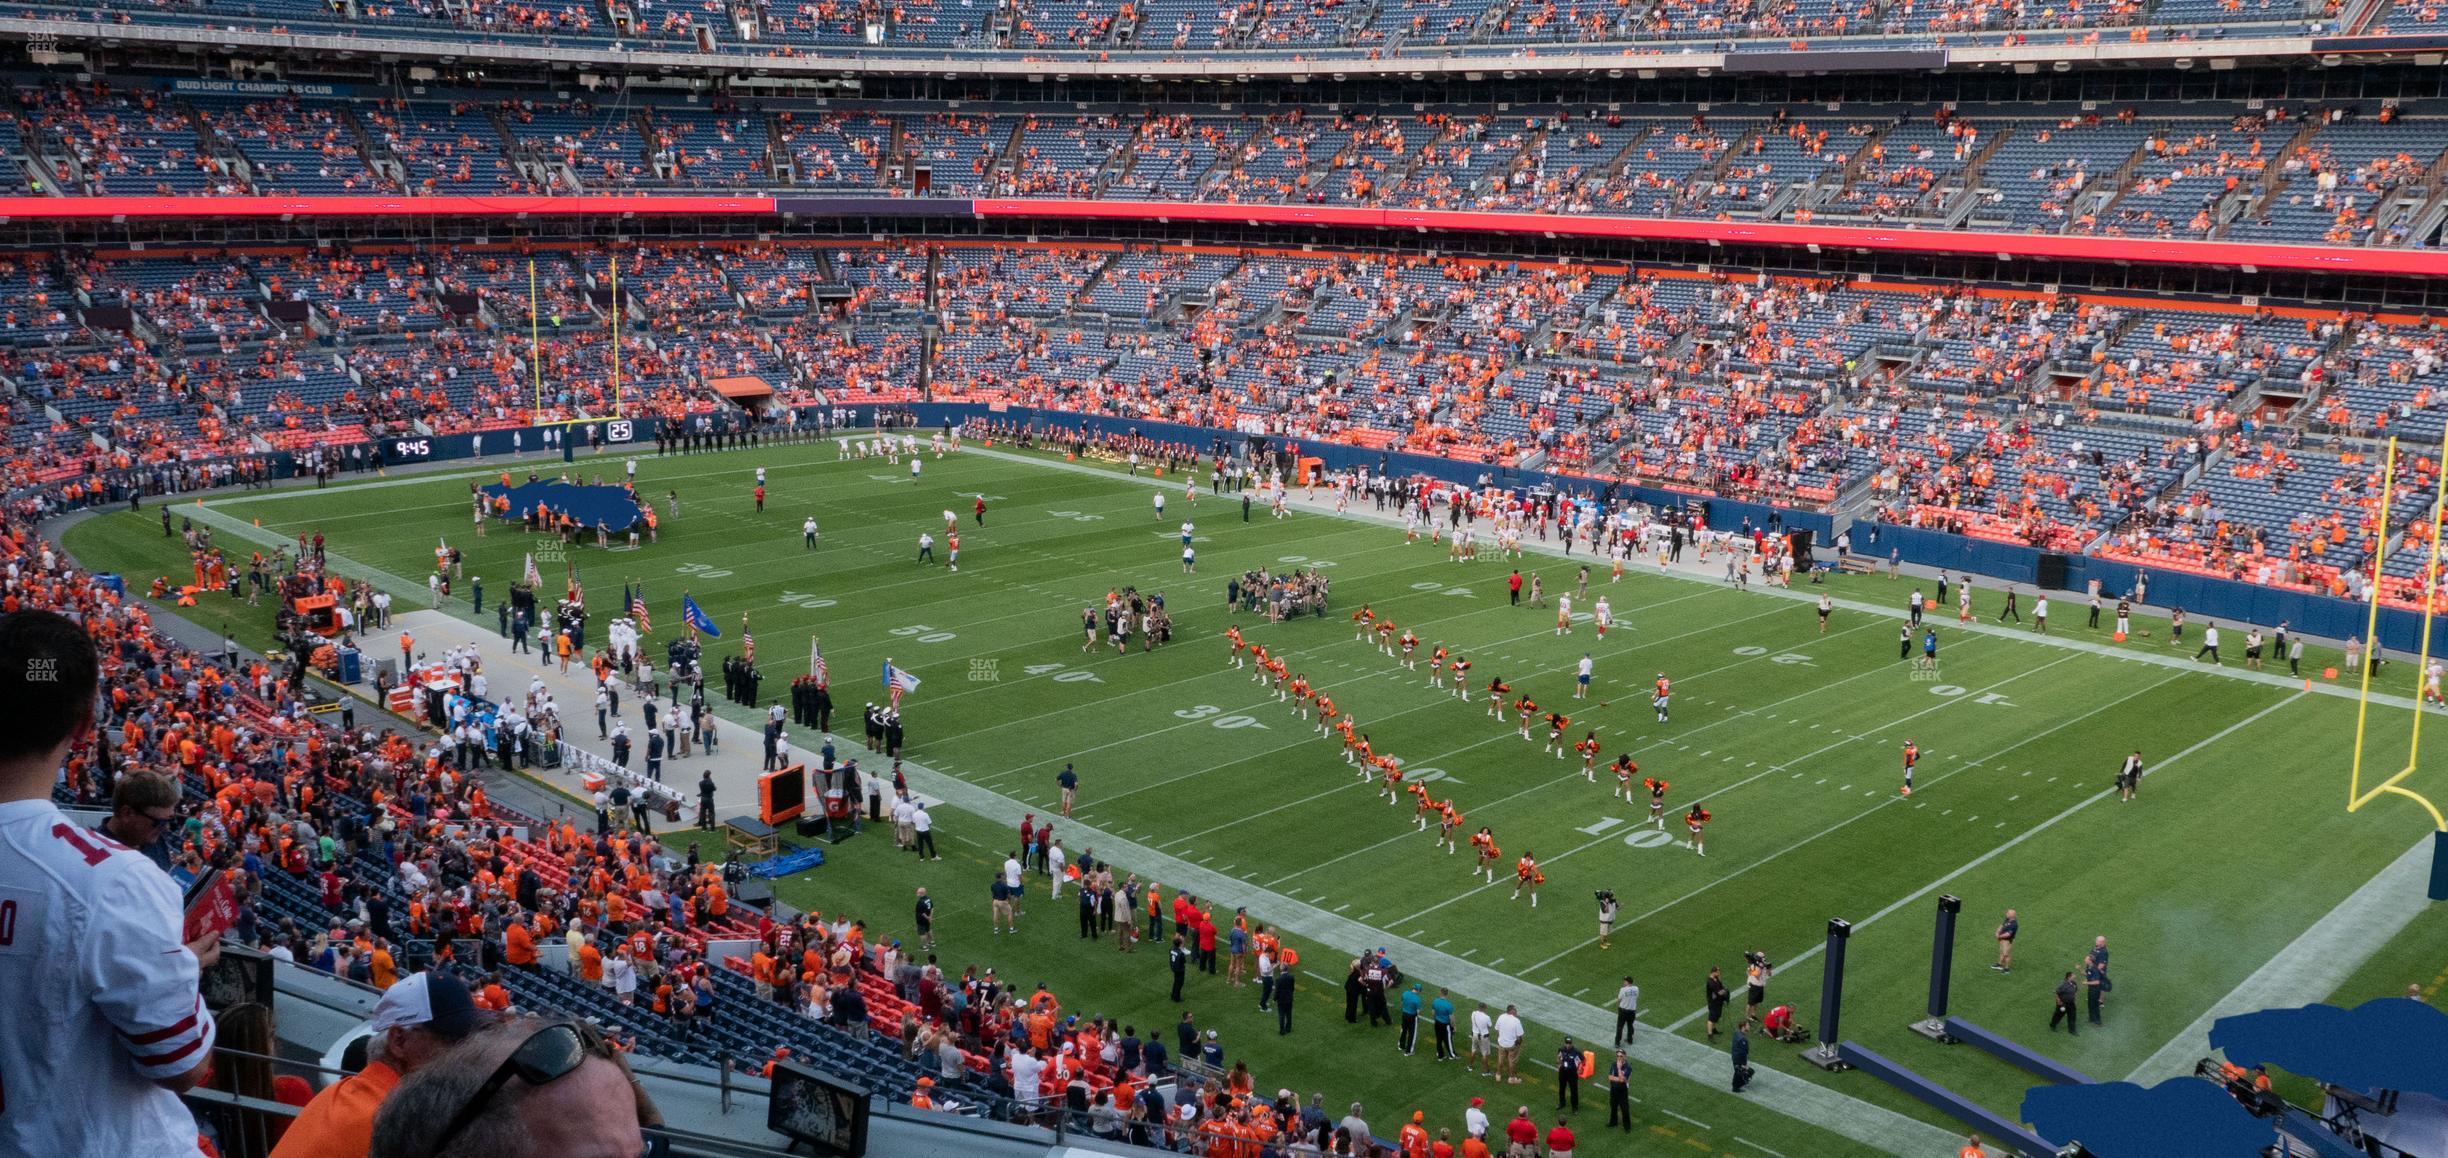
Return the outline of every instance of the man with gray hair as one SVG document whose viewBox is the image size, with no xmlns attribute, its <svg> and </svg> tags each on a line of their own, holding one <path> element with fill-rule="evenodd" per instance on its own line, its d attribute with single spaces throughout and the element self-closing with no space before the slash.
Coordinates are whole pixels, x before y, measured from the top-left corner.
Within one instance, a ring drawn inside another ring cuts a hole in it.
<svg viewBox="0 0 2448 1158">
<path fill-rule="evenodd" d="M 634 1158 L 644 1148 L 640 1128 L 660 1124 L 661 1118 L 617 1051 L 583 1021 L 522 1018 L 484 1029 L 400 1083 L 377 1114 L 371 1158 L 495 1158 L 517 1154 L 547 1154 L 562 1158 Z"/>
</svg>

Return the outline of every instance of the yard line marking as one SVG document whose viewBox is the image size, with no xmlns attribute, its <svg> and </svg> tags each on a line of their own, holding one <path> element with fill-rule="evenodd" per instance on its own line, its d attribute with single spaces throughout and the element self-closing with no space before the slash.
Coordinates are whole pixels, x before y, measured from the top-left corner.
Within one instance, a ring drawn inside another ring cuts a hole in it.
<svg viewBox="0 0 2448 1158">
<path fill-rule="evenodd" d="M 1463 951 L 1460 955 L 1463 958 L 1467 959 L 1475 955 L 1477 951 L 1475 947 Z"/>
<path fill-rule="evenodd" d="M 1661 1109 L 1662 1112 L 1702 1129 L 1714 1129 L 1707 1124 L 1669 1109 Z"/>
<path fill-rule="evenodd" d="M 1552 988 L 1561 983 L 1562 977 L 1550 978 L 1545 984 L 1547 987 Z"/>
<path fill-rule="evenodd" d="M 1183 773 L 1137 785 L 1121 791 L 1101 795 L 1099 799 L 1080 809 L 1081 813 L 1088 813 L 1117 800 L 1133 796 L 1191 778 L 1204 775 L 1253 761 L 1265 756 L 1288 751 L 1316 737 L 1311 733 L 1304 733 L 1298 738 L 1257 752 L 1244 755 L 1231 760 L 1192 772 Z M 1079 750 L 1079 755 L 1136 742 L 1164 733 L 1196 726 L 1206 721 L 1202 718 L 1194 720 L 1184 720 L 1176 724 L 1129 736 L 1092 747 Z M 1738 625 L 1763 616 L 1749 616 L 1725 624 L 1699 629 L 1657 641 L 1662 643 L 1692 635 L 1698 635 Z M 1377 719 L 1377 723 L 1427 710 L 1442 703 L 1442 697 L 1436 697 L 1432 702 L 1401 710 Z M 1015 720 L 1002 725 L 995 725 L 954 736 L 944 737 L 944 740 L 966 740 L 987 731 L 1024 721 Z M 1262 699 L 1259 704 L 1236 709 L 1237 714 L 1248 714 L 1270 705 L 1281 707 L 1281 700 Z M 1170 842 L 1158 847 L 1177 846 L 1218 830 L 1212 829 Z M 1371 675 L 1356 677 L 1324 685 L 1320 687 L 1340 687 L 1375 677 Z M 1233 823 L 1269 814 L 1292 805 L 1287 804 L 1250 816 L 1238 817 Z M 1550 674 L 1571 670 L 1571 665 L 1567 664 L 1542 670 L 1533 674 Z M 1202 675 L 1184 678 L 1191 679 L 1204 679 L 1217 673 L 1211 671 Z M 1723 667 L 1699 674 L 1704 675 L 1723 670 Z M 1737 666 L 1728 663 L 1725 667 Z M 1184 682 L 1178 680 L 1171 683 Z M 1160 687 L 1170 685 L 1154 685 Z M 1746 657 L 1745 662 L 1752 657 Z"/>
<path fill-rule="evenodd" d="M 1345 912 L 1349 907 L 1349 902 L 1336 906 L 1332 911 L 1338 914 Z"/>
<path fill-rule="evenodd" d="M 1491 968 L 1503 964 L 1505 958 L 1500 957 L 1491 960 L 1488 964 Z"/>
<path fill-rule="evenodd" d="M 1727 794 L 1772 773 L 1785 770 L 1796 764 L 1800 764 L 1827 752 L 1865 738 L 1870 733 L 1865 733 L 1851 737 L 1840 737 L 1816 749 L 1793 758 L 1762 772 L 1753 774 L 1731 784 L 1693 798 L 1692 803 L 1695 804 Z M 2047 670 L 2075 657 L 2071 654 L 2056 660 L 2011 674 L 1979 690 L 1984 693 L 1993 691 L 2015 681 Z M 1901 719 L 1882 726 L 1891 727 L 1946 709 L 1948 705 L 1966 702 L 1977 702 L 1977 696 L 1966 696 L 1946 699 L 1940 703 L 1909 714 Z M 1443 908 L 1493 886 L 1485 885 L 1475 887 L 1415 914 L 1405 920 L 1415 919 Z M 1571 848 L 1551 859 L 1547 863 L 1551 864 L 1615 838 L 1611 836 L 1602 836 Z M 1765 859 L 1753 862 L 1718 880 L 1702 886 L 1695 892 L 1704 890 L 1767 862 Z M 1595 942 L 1595 938 L 1590 938 L 1548 959 L 1552 961 Z M 2038 735 L 2046 735 L 2073 722 L 2077 719 L 2086 718 L 2101 709 L 2095 709 L 2090 713 L 2062 722 Z M 1828 830 L 1823 830 L 1822 835 L 1836 827 L 1840 827 L 1875 811 L 1876 807 L 1843 821 Z M 1665 906 L 1660 907 L 1633 919 L 1632 924 L 1653 915 Z M 1885 671 L 1881 668 L 1858 673 L 1864 675 Z M 2018 743 L 2028 742 L 2034 736 Z M 1818 837 L 1806 838 L 1806 842 Z M 1741 717 L 1730 717 L 1727 719 L 1735 719 Z M 1831 687 L 1837 685 L 1825 685 Z"/>
<path fill-rule="evenodd" d="M 2219 1017 L 2285 1004 L 2301 995 L 2326 995 L 2352 975 L 2378 946 L 2388 943 L 2425 909 L 2423 882 L 2433 839 L 2426 835 L 2329 911 L 2222 998 L 2206 1007 L 2197 1019 L 2132 1071 L 2125 1080 L 2146 1083 L 2210 1053 L 2208 1030 Z"/>
<path fill-rule="evenodd" d="M 1627 928 L 1696 897 L 1717 886 L 1744 875 L 1756 868 L 1777 861 L 1795 850 L 1829 835 L 1853 823 L 1876 813 L 1903 798 L 1891 797 L 1789 845 L 1768 856 L 1754 860 L 1726 875 L 1693 888 L 1680 897 L 1652 909 L 1620 924 Z M 2001 756 L 2166 685 L 2176 677 L 2143 687 L 2077 716 L 2070 717 L 2036 733 L 2013 742 L 1992 756 Z M 1595 943 L 1596 938 L 1589 938 L 1547 959 L 1553 961 Z M 1933 786 L 1961 771 L 1939 774 L 1930 781 Z M 1677 1030 L 1692 1019 L 1688 1017 L 1670 1028 L 1670 1032 Z M 1819 751 L 1796 758 L 1802 760 L 1817 756 Z M 1992 688 L 2019 677 L 2009 677 Z M 1941 813 L 1946 816 L 1951 810 Z"/>
<path fill-rule="evenodd" d="M 1288 874 L 1266 884 L 1268 888 L 1331 866 L 1354 857 L 1365 855 L 1416 834 L 1417 830 L 1391 837 L 1360 848 L 1352 850 L 1329 860 Z M 1189 840 L 1208 835 L 1244 821 L 1267 815 L 1341 790 L 1355 785 L 1346 784 L 1322 792 L 1313 794 L 1309 797 L 1294 801 L 1219 825 L 1179 841 L 1167 842 L 1168 845 L 1185 843 Z M 1476 810 L 1483 811 L 1539 791 L 1570 778 L 1566 775 L 1539 782 L 1490 802 L 1476 806 Z M 1500 731 L 1496 736 L 1428 759 L 1426 763 L 1435 764 L 1493 742 L 1516 737 L 1518 732 Z M 1817 689 L 1806 690 L 1777 703 L 1782 703 L 1795 699 L 1874 673 L 1863 672 Z M 1698 678 L 1716 673 L 1760 657 L 1744 657 L 1746 658 L 1700 673 L 1692 678 Z M 1743 719 L 1745 715 L 1739 713 L 1702 724 L 1695 731 Z M 1663 741 L 1654 741 L 1632 749 L 1635 753 L 1652 751 Z M 1167 845 L 1158 845 L 1161 849 Z"/>
<path fill-rule="evenodd" d="M 1739 1136 L 1735 1136 L 1734 1141 L 1740 1144 L 1745 1145 L 1776 1158 L 1786 1158 L 1779 1152 L 1760 1145 Z"/>
<path fill-rule="evenodd" d="M 1364 922 L 1375 916 L 1373 912 L 1365 912 L 1355 919 Z"/>
<path fill-rule="evenodd" d="M 1432 948 L 1438 949 L 1442 949 L 1446 944 L 1450 943 L 1450 939 L 1438 941 Z"/>
<path fill-rule="evenodd" d="M 2094 804 L 2116 793 L 2112 786 L 2087 797 L 2037 825 L 2025 830 L 1927 885 L 1881 909 L 1851 927 L 1859 930 L 1931 894 Z M 2217 743 L 2295 703 L 2310 693 L 2297 691 L 2249 716 L 2239 720 L 2159 763 L 2161 770 Z M 1787 959 L 1788 969 L 1815 956 L 1824 949 L 1824 944 L 1817 944 Z M 1701 1009 L 1687 1015 L 1668 1027 L 1671 1034 L 1704 1016 L 1707 1010 Z"/>
</svg>

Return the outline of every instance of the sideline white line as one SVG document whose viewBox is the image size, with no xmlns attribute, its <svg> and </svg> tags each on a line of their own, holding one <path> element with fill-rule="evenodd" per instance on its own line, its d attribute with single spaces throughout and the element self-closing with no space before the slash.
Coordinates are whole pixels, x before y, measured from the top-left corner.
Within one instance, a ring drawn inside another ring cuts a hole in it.
<svg viewBox="0 0 2448 1158">
<path fill-rule="evenodd" d="M 1934 881 L 1851 926 L 1857 931 L 1923 898 L 2096 803 L 2115 794 L 2115 787 L 2103 789 L 2031 828 L 2026 830 Z M 2295 703 L 2311 693 L 2298 691 L 2288 697 L 2228 726 L 2156 765 L 2153 772 L 2162 771 Z M 1824 949 L 1823 941 L 1787 958 L 1787 969 L 1819 955 Z M 1672 1034 L 1706 1015 L 1703 1007 L 1667 1026 Z"/>
<path fill-rule="evenodd" d="M 2189 1069 L 2193 1062 L 2212 1053 L 2208 1033 L 2218 1018 L 2282 1005 L 2322 1000 L 2432 903 L 2424 894 L 2433 837 L 2428 833 L 2211 1006 L 2186 1028 L 2127 1075 L 2125 1081 L 2147 1084 Z"/>
</svg>

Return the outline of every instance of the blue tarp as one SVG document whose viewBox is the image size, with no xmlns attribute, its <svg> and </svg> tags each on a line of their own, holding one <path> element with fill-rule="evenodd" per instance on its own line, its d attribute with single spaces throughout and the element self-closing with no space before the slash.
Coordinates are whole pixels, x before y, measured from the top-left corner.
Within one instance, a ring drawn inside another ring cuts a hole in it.
<svg viewBox="0 0 2448 1158">
<path fill-rule="evenodd" d="M 785 877 L 820 866 L 824 863 L 825 857 L 822 848 L 810 847 L 757 862 L 749 867 L 749 872 L 758 877 L 770 879 Z"/>
<path fill-rule="evenodd" d="M 555 480 L 536 482 L 509 488 L 494 483 L 481 488 L 488 498 L 508 497 L 510 504 L 509 516 L 513 521 L 522 519 L 540 503 L 553 512 L 570 514 L 584 527 L 593 528 L 599 523 L 610 530 L 623 532 L 641 520 L 639 505 L 623 487 L 568 484 Z"/>
</svg>

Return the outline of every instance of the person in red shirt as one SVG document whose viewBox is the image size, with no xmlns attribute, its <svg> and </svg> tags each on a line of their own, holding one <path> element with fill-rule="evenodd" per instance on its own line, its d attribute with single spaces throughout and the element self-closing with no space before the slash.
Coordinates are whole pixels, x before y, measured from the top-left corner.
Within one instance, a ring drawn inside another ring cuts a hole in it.
<svg viewBox="0 0 2448 1158">
<path fill-rule="evenodd" d="M 1547 1132 L 1546 1141 L 1550 1158 L 1569 1158 L 1574 1149 L 1576 1140 L 1565 1119 L 1560 1116 L 1553 1127 Z"/>
<path fill-rule="evenodd" d="M 1538 1139 L 1538 1129 L 1528 1114 L 1527 1105 L 1518 1108 L 1516 1117 L 1507 1123 L 1505 1129 L 1509 1143 L 1508 1158 L 1534 1158 Z"/>
</svg>

